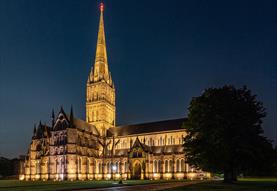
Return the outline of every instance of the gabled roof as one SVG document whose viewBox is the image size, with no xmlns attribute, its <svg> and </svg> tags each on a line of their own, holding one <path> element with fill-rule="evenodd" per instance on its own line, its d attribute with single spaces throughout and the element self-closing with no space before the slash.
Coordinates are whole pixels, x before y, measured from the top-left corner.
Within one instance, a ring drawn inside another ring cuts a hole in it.
<svg viewBox="0 0 277 191">
<path fill-rule="evenodd" d="M 151 151 L 150 147 L 143 143 L 141 143 L 139 139 L 138 140 L 138 136 L 135 141 L 130 150 L 134 149 L 132 148 L 141 147 L 142 148 L 144 152 L 151 152 Z"/>
<path fill-rule="evenodd" d="M 179 119 L 167 120 L 140 124 L 130 125 L 120 126 L 112 128 L 109 129 L 107 135 L 110 136 L 114 135 L 117 136 L 125 136 L 129 135 L 142 134 L 159 132 L 177 130 L 183 130 L 182 125 L 186 118 L 181 118 Z"/>
<path fill-rule="evenodd" d="M 95 135 L 99 135 L 99 133 L 95 126 L 92 125 L 81 119 L 73 117 L 73 113 L 71 109 L 71 115 L 66 114 L 61 106 L 61 109 L 59 113 L 58 114 L 53 127 L 53 130 L 62 130 L 66 128 L 74 128 L 91 133 Z M 73 125 L 71 121 L 71 120 L 73 120 Z"/>
</svg>

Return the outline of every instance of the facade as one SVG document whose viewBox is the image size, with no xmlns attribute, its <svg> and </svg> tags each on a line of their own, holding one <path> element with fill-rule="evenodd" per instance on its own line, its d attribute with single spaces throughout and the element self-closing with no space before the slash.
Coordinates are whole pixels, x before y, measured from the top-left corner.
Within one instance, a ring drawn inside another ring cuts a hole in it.
<svg viewBox="0 0 277 191">
<path fill-rule="evenodd" d="M 193 178 L 198 175 L 205 176 L 209 174 L 191 168 L 185 161 L 183 147 L 183 139 L 186 133 L 182 127 L 185 118 L 133 125 L 120 126 L 116 126 L 115 121 L 116 106 L 115 101 L 115 87 L 108 66 L 103 16 L 104 8 L 102 3 L 100 9 L 100 18 L 96 52 L 94 67 L 92 67 L 87 81 L 86 104 L 86 121 L 74 117 L 72 107 L 69 115 L 61 108 L 59 112 L 55 115 L 54 110 L 52 113 L 51 125 L 39 123 L 37 127 L 35 126 L 31 143 L 20 174 L 20 180 L 79 180 L 124 179 L 174 179 Z"/>
</svg>

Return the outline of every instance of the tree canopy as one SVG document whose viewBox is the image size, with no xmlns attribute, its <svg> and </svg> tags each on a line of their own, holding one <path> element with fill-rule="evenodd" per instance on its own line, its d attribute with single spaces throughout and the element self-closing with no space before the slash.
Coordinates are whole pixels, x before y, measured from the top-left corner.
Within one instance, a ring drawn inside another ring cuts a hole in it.
<svg viewBox="0 0 277 191">
<path fill-rule="evenodd" d="M 196 166 L 205 171 L 216 173 L 224 173 L 224 180 L 228 182 L 236 180 L 237 174 L 243 172 L 248 172 L 262 169 L 269 164 L 268 160 L 272 159 L 273 153 L 272 143 L 263 136 L 263 132 L 262 125 L 263 119 L 266 115 L 265 109 L 262 103 L 256 99 L 256 95 L 252 95 L 251 91 L 245 87 L 237 89 L 233 86 L 226 86 L 219 88 L 210 88 L 205 90 L 201 96 L 192 98 L 188 111 L 188 118 L 184 125 L 187 135 L 184 139 L 184 146 L 187 163 Z"/>
</svg>

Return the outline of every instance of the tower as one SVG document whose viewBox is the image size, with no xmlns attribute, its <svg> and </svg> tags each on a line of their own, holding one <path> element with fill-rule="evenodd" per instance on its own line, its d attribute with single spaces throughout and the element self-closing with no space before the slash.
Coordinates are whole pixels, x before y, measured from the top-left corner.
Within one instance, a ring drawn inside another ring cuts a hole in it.
<svg viewBox="0 0 277 191">
<path fill-rule="evenodd" d="M 104 11 L 104 5 L 102 2 L 100 5 L 100 16 L 99 27 L 94 67 L 92 67 L 89 75 L 87 83 L 86 102 L 86 121 L 96 127 L 101 135 L 104 136 L 106 135 L 106 130 L 111 127 L 115 127 L 115 113 L 116 109 L 115 104 L 115 89 L 114 84 L 112 80 L 111 73 L 109 72 L 106 46 L 105 38 L 104 23 L 103 15 Z"/>
</svg>

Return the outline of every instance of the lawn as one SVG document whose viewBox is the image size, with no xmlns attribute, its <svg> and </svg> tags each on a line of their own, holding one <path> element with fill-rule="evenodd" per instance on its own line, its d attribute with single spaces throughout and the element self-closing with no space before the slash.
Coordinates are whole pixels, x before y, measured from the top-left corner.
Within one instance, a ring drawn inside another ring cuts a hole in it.
<svg viewBox="0 0 277 191">
<path fill-rule="evenodd" d="M 122 186 L 122 183 L 121 185 L 117 184 L 119 182 L 117 181 L 72 181 L 74 182 L 68 181 L 59 182 L 49 181 L 30 181 L 8 180 L 0 180 L 0 191 L 8 190 L 9 191 L 43 191 L 64 190 L 77 189 L 92 188 L 109 187 Z M 169 181 L 163 180 L 131 180 L 126 180 L 128 181 L 123 181 L 124 185 L 128 185 L 145 184 L 158 183 L 167 182 Z"/>
<path fill-rule="evenodd" d="M 205 182 L 188 186 L 175 188 L 176 189 L 169 189 L 165 191 L 216 191 L 277 191 L 277 178 L 245 178 L 243 179 L 239 179 L 238 183 L 232 184 L 225 184 L 221 182 L 223 181 L 209 182 Z"/>
</svg>

